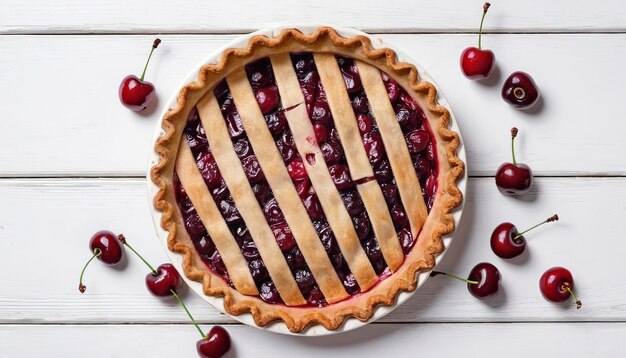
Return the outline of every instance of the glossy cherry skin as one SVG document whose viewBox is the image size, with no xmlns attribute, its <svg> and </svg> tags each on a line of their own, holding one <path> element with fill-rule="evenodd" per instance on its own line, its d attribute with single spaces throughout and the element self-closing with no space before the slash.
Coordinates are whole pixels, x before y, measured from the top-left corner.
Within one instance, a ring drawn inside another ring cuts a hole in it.
<svg viewBox="0 0 626 358">
<path fill-rule="evenodd" d="M 574 288 L 573 278 L 571 272 L 565 268 L 561 267 L 552 267 L 545 272 L 541 277 L 539 281 L 540 291 L 546 300 L 554 302 L 563 302 L 569 299 L 571 295 L 565 287 Z"/>
<path fill-rule="evenodd" d="M 467 279 L 473 281 L 477 281 L 479 284 L 474 284 L 468 283 L 467 286 L 470 293 L 477 298 L 483 298 L 497 293 L 501 280 L 501 276 L 499 270 L 493 265 L 489 263 L 483 262 L 476 265 L 471 271 Z"/>
<path fill-rule="evenodd" d="M 199 356 L 203 358 L 218 358 L 223 356 L 231 347 L 231 341 L 228 333 L 222 326 L 214 326 L 208 333 L 206 337 L 198 341 L 196 345 Z"/>
<path fill-rule="evenodd" d="M 145 277 L 146 285 L 151 294 L 157 297 L 169 297 L 173 296 L 170 290 L 178 292 L 182 286 L 182 280 L 180 275 L 172 264 L 167 263 L 161 265 L 156 269 L 157 273 L 155 274 L 151 272 Z"/>
<path fill-rule="evenodd" d="M 492 233 L 490 242 L 492 250 L 498 257 L 505 259 L 511 259 L 518 256 L 523 253 L 526 247 L 526 241 L 523 236 L 515 237 L 518 233 L 517 227 L 508 221 L 497 226 Z"/>
<path fill-rule="evenodd" d="M 498 169 L 495 177 L 496 185 L 502 194 L 513 196 L 522 195 L 528 193 L 532 187 L 533 179 L 533 174 L 531 169 L 527 165 L 520 163 L 515 164 L 511 163 L 503 163 Z"/>
<path fill-rule="evenodd" d="M 134 75 L 128 75 L 121 82 L 118 92 L 121 103 L 126 107 L 136 112 L 142 111 L 149 107 L 152 104 L 156 97 L 155 88 L 153 84 L 149 82 L 140 80 L 139 78 Z"/>
<path fill-rule="evenodd" d="M 540 93 L 534 81 L 530 75 L 524 72 L 519 71 L 511 74 L 506 80 L 503 85 L 501 93 L 503 99 L 510 104 L 517 108 L 524 109 L 530 108 L 532 106 L 539 100 Z"/>
<path fill-rule="evenodd" d="M 483 50 L 476 47 L 467 47 L 462 53 L 460 60 L 460 64 L 462 71 L 466 78 L 474 80 L 486 79 L 492 74 L 495 68 L 495 54 L 490 50 Z"/>
<path fill-rule="evenodd" d="M 123 256 L 123 252 L 122 243 L 114 233 L 106 230 L 102 230 L 94 234 L 90 240 L 89 246 L 92 253 L 96 249 L 100 249 L 101 254 L 97 256 L 98 259 L 107 265 L 112 266 L 118 264 L 121 260 Z"/>
</svg>

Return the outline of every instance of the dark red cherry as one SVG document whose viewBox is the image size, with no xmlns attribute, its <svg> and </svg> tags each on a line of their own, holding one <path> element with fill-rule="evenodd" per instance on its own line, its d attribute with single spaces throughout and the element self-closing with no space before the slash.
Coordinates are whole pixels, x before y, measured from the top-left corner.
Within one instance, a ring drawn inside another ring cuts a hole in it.
<svg viewBox="0 0 626 358">
<path fill-rule="evenodd" d="M 476 80 L 485 79 L 491 76 L 495 68 L 495 54 L 490 50 L 484 50 L 474 47 L 467 47 L 462 53 L 460 63 L 463 74 L 469 79 Z"/>
<path fill-rule="evenodd" d="M 248 263 L 249 269 L 254 281 L 259 282 L 269 278 L 269 273 L 263 261 L 259 259 L 255 259 L 257 260 L 253 260 Z"/>
<path fill-rule="evenodd" d="M 318 307 L 323 307 L 327 305 L 327 302 L 321 291 L 318 287 L 314 287 L 309 296 L 307 299 L 307 303 L 309 306 Z"/>
<path fill-rule="evenodd" d="M 312 70 L 314 65 L 313 60 L 310 54 L 304 53 L 298 54 L 292 54 L 291 56 L 292 60 L 296 73 L 299 77 L 303 77 L 307 73 Z"/>
<path fill-rule="evenodd" d="M 261 110 L 262 114 L 267 114 L 271 112 L 278 106 L 280 99 L 278 89 L 275 85 L 272 85 L 260 88 L 255 91 L 255 96 Z"/>
<path fill-rule="evenodd" d="M 511 144 L 512 150 L 512 163 L 504 163 L 497 170 L 495 178 L 496 184 L 501 193 L 514 196 L 528 193 L 532 187 L 533 179 L 532 170 L 526 165 L 521 163 L 517 163 L 515 158 L 514 143 L 515 138 L 518 132 L 517 128 L 512 128 L 511 132 L 512 136 L 512 140 Z"/>
<path fill-rule="evenodd" d="M 126 107 L 136 112 L 142 111 L 149 107 L 154 101 L 156 97 L 155 90 L 153 84 L 144 80 L 146 70 L 153 52 L 158 46 L 160 44 L 161 40 L 157 38 L 154 42 L 140 79 L 133 75 L 127 75 L 122 81 L 119 87 L 118 92 L 121 103 Z"/>
<path fill-rule="evenodd" d="M 124 239 L 123 235 L 116 235 L 110 231 L 102 230 L 95 233 L 90 240 L 89 244 L 90 250 L 93 253 L 97 249 L 102 253 L 96 257 L 105 264 L 111 266 L 118 264 L 121 260 L 123 256 L 123 249 L 122 247 Z"/>
<path fill-rule="evenodd" d="M 364 245 L 364 249 L 370 261 L 376 261 L 382 258 L 382 252 L 379 245 L 378 241 L 374 238 L 373 237 L 365 241 Z"/>
<path fill-rule="evenodd" d="M 295 157 L 287 166 L 288 173 L 292 179 L 292 180 L 297 181 L 307 179 L 308 177 L 305 167 L 301 158 L 299 157 Z"/>
<path fill-rule="evenodd" d="M 388 159 L 386 158 L 385 158 L 381 160 L 380 161 L 375 167 L 374 173 L 377 180 L 382 183 L 388 182 L 392 180 L 393 178 L 393 173 Z"/>
<path fill-rule="evenodd" d="M 276 140 L 276 144 L 279 151 L 285 162 L 289 162 L 295 157 L 297 153 L 295 148 L 295 144 L 294 144 L 292 135 L 290 131 L 284 131 L 280 138 Z"/>
<path fill-rule="evenodd" d="M 329 107 L 328 103 L 324 102 L 316 101 L 312 108 L 311 119 L 313 122 L 322 124 L 326 126 L 330 125 L 332 117 L 331 111 Z"/>
<path fill-rule="evenodd" d="M 362 135 L 367 133 L 371 131 L 373 126 L 372 124 L 372 120 L 370 116 L 366 114 L 360 114 L 358 115 L 357 116 L 357 125 L 358 123 L 359 130 Z"/>
<path fill-rule="evenodd" d="M 260 258 L 260 254 L 254 242 L 251 238 L 252 237 L 247 237 L 242 241 L 241 248 L 243 256 L 249 261 L 252 261 Z"/>
<path fill-rule="evenodd" d="M 407 253 L 410 249 L 412 246 L 414 242 L 413 237 L 409 229 L 405 228 L 402 228 L 397 234 L 404 252 Z"/>
<path fill-rule="evenodd" d="M 511 74 L 505 81 L 503 85 L 501 94 L 503 99 L 508 103 L 517 108 L 522 109 L 527 109 L 534 105 L 538 100 L 540 96 L 540 93 L 532 77 L 524 72 L 518 71 Z"/>
<path fill-rule="evenodd" d="M 474 297 L 481 298 L 493 295 L 499 290 L 499 286 L 501 281 L 501 277 L 500 273 L 496 267 L 489 263 L 483 262 L 476 265 L 471 271 L 467 279 L 440 271 L 432 271 L 430 275 L 432 277 L 439 275 L 444 275 L 466 282 L 469 291 Z"/>
<path fill-rule="evenodd" d="M 306 261 L 298 247 L 295 247 L 292 251 L 285 255 L 286 260 L 290 267 L 297 267 L 306 265 Z"/>
<path fill-rule="evenodd" d="M 216 249 L 215 245 L 211 238 L 210 238 L 208 234 L 206 234 L 201 236 L 196 240 L 194 240 L 194 245 L 196 249 L 197 252 L 202 256 L 211 256 Z"/>
<path fill-rule="evenodd" d="M 382 183 L 380 186 L 384 197 L 388 205 L 391 206 L 397 202 L 398 198 L 398 191 L 397 186 L 393 183 Z"/>
<path fill-rule="evenodd" d="M 250 155 L 241 161 L 244 171 L 251 184 L 256 183 L 264 179 L 264 175 L 260 165 L 255 155 Z"/>
<path fill-rule="evenodd" d="M 351 295 L 355 295 L 359 293 L 360 292 L 360 288 L 357 282 L 355 276 L 351 273 L 349 273 L 344 276 L 344 278 L 342 282 L 347 292 Z"/>
<path fill-rule="evenodd" d="M 368 217 L 366 211 L 363 211 L 360 215 L 352 218 L 356 232 L 360 240 L 363 241 L 369 237 L 371 231 L 370 222 Z"/>
<path fill-rule="evenodd" d="M 485 16 L 490 6 L 488 2 L 483 5 L 483 13 L 480 24 L 479 33 L 478 47 L 467 47 L 462 53 L 460 60 L 460 64 L 463 74 L 469 79 L 484 79 L 489 77 L 493 72 L 495 68 L 495 57 L 493 52 L 489 50 L 483 50 L 481 47 L 482 29 Z"/>
<path fill-rule="evenodd" d="M 270 191 L 269 186 L 267 183 L 260 182 L 252 186 L 252 189 L 256 197 L 258 202 L 261 204 L 265 203 L 269 196 Z"/>
<path fill-rule="evenodd" d="M 408 217 L 405 210 L 404 209 L 403 205 L 400 203 L 396 203 L 391 209 L 391 217 L 394 224 L 398 229 L 403 228 L 407 226 L 409 222 Z"/>
<path fill-rule="evenodd" d="M 357 191 L 355 190 L 352 190 L 341 193 L 341 197 L 348 212 L 351 217 L 355 217 L 359 215 L 363 210 L 363 203 Z"/>
<path fill-rule="evenodd" d="M 306 105 L 312 105 L 315 100 L 317 90 L 319 81 L 319 75 L 315 72 L 311 71 L 306 74 L 300 81 L 301 88 L 305 101 Z"/>
<path fill-rule="evenodd" d="M 182 280 L 180 275 L 173 265 L 169 263 L 161 264 L 156 270 L 156 273 L 152 272 L 147 275 L 145 281 L 147 287 L 151 294 L 158 297 L 169 297 L 173 296 L 171 291 L 178 292 L 182 286 Z"/>
<path fill-rule="evenodd" d="M 247 138 L 243 138 L 233 142 L 233 146 L 235 151 L 238 156 L 238 157 L 242 158 L 246 157 L 250 154 L 251 150 L 251 147 L 249 142 Z"/>
<path fill-rule="evenodd" d="M 294 183 L 297 192 L 301 198 L 303 198 L 310 192 L 311 186 L 311 182 L 308 180 L 302 180 Z"/>
<path fill-rule="evenodd" d="M 265 119 L 269 129 L 273 136 L 278 137 L 276 136 L 280 135 L 287 125 L 287 122 L 284 110 L 279 110 L 266 115 L 265 114 Z"/>
<path fill-rule="evenodd" d="M 232 195 L 229 195 L 218 204 L 219 208 L 222 215 L 226 221 L 230 224 L 240 222 L 242 218 L 235 205 Z"/>
<path fill-rule="evenodd" d="M 246 71 L 248 75 L 249 81 L 253 89 L 256 89 L 268 85 L 273 80 L 272 75 L 271 65 L 267 60 L 263 59 L 250 64 L 246 65 Z"/>
<path fill-rule="evenodd" d="M 332 142 L 328 142 L 322 144 L 320 148 L 324 159 L 327 165 L 331 165 L 339 163 L 343 157 L 343 152 L 340 145 L 331 143 Z"/>
<path fill-rule="evenodd" d="M 364 114 L 369 112 L 369 108 L 367 98 L 365 94 L 366 93 L 362 91 L 353 98 L 352 99 L 352 105 L 353 109 L 356 114 Z"/>
<path fill-rule="evenodd" d="M 385 153 L 385 149 L 383 145 L 383 141 L 381 136 L 379 132 L 375 131 L 374 132 L 364 133 L 362 140 L 365 150 L 371 163 L 374 164 L 378 163 L 384 157 Z"/>
<path fill-rule="evenodd" d="M 413 130 L 406 134 L 406 139 L 408 148 L 411 153 L 416 153 L 421 152 L 427 149 L 430 142 L 430 137 L 427 131 L 423 130 Z"/>
<path fill-rule="evenodd" d="M 278 245 L 282 252 L 286 253 L 292 250 L 296 246 L 296 242 L 290 228 L 287 223 L 282 223 L 276 224 L 271 227 L 274 235 L 276 239 Z"/>
<path fill-rule="evenodd" d="M 184 217 L 184 223 L 187 230 L 192 237 L 198 237 L 204 234 L 206 230 L 197 212 L 194 210 Z"/>
<path fill-rule="evenodd" d="M 512 223 L 506 222 L 497 226 L 492 233 L 490 242 L 492 250 L 499 257 L 506 259 L 511 259 L 523 253 L 526 247 L 526 242 L 523 235 L 518 235 L 518 230 Z"/>
<path fill-rule="evenodd" d="M 343 66 L 341 66 L 341 71 L 348 93 L 355 93 L 361 90 L 362 87 L 361 82 L 355 62 L 351 60 L 347 60 Z"/>
<path fill-rule="evenodd" d="M 275 198 L 271 198 L 264 206 L 263 210 L 268 221 L 270 225 L 276 224 L 284 222 L 284 217 L 282 213 Z"/>
<path fill-rule="evenodd" d="M 220 326 L 214 326 L 203 339 L 199 340 L 196 345 L 197 351 L 201 358 L 220 358 L 230 349 L 231 345 L 230 337 L 226 330 Z"/>
<path fill-rule="evenodd" d="M 266 281 L 261 284 L 260 291 L 260 297 L 266 302 L 271 304 L 282 303 L 282 300 L 273 282 L 271 281 Z"/>
<path fill-rule="evenodd" d="M 582 305 L 581 301 L 577 299 L 573 292 L 574 284 L 571 272 L 565 268 L 561 267 L 554 267 L 547 270 L 541 277 L 539 281 L 540 291 L 546 300 L 559 303 L 567 301 L 571 295 L 574 299 L 579 310 Z"/>
<path fill-rule="evenodd" d="M 523 253 L 526 247 L 526 241 L 523 234 L 541 225 L 549 222 L 556 221 L 560 218 L 555 214 L 546 220 L 528 229 L 520 234 L 514 224 L 508 222 L 502 223 L 495 228 L 491 236 L 491 240 L 490 242 L 492 250 L 498 257 L 505 259 L 510 259 L 518 256 Z"/>
<path fill-rule="evenodd" d="M 329 171 L 332 179 L 336 186 L 340 190 L 350 188 L 353 184 L 352 180 L 350 176 L 349 170 L 347 166 L 342 164 L 336 164 L 329 167 Z"/>
<path fill-rule="evenodd" d="M 306 196 L 303 201 L 303 204 L 308 214 L 312 219 L 317 220 L 324 218 L 323 210 L 319 201 L 315 193 L 311 193 Z"/>
<path fill-rule="evenodd" d="M 315 135 L 316 138 L 319 143 L 323 143 L 327 141 L 329 136 L 328 131 L 326 126 L 320 123 L 315 123 L 313 126 L 314 131 Z"/>
<path fill-rule="evenodd" d="M 119 88 L 119 94 L 120 100 L 124 106 L 136 112 L 142 111 L 149 107 L 154 101 L 156 97 L 155 89 L 153 84 L 147 81 L 144 81 L 138 78 L 134 75 L 127 75 L 122 81 Z"/>
<path fill-rule="evenodd" d="M 315 284 L 315 280 L 312 274 L 307 267 L 297 269 L 294 276 L 297 284 L 304 297 L 308 296 L 312 289 Z"/>
<path fill-rule="evenodd" d="M 396 116 L 399 123 L 403 131 L 407 131 L 412 130 L 418 127 L 419 123 L 417 116 L 418 115 L 415 109 L 400 100 L 399 100 L 395 108 Z"/>
<path fill-rule="evenodd" d="M 413 162 L 416 173 L 420 179 L 424 180 L 429 176 L 431 172 L 430 171 L 431 167 L 430 163 L 427 159 L 420 155 L 417 155 L 413 157 Z"/>
<path fill-rule="evenodd" d="M 389 77 L 386 73 L 382 73 L 382 77 L 388 94 L 390 100 L 392 104 L 395 103 L 398 98 L 399 95 L 401 90 L 399 85 L 393 78 Z"/>
<path fill-rule="evenodd" d="M 467 280 L 477 282 L 477 284 L 468 283 L 468 289 L 472 295 L 478 298 L 486 297 L 497 293 L 501 280 L 501 275 L 498 269 L 494 265 L 484 262 L 476 265 L 470 272 Z"/>
<path fill-rule="evenodd" d="M 199 170 L 206 184 L 209 189 L 213 189 L 218 187 L 222 181 L 222 177 L 214 157 L 212 153 L 208 151 L 200 153 L 197 158 L 196 161 Z"/>
</svg>

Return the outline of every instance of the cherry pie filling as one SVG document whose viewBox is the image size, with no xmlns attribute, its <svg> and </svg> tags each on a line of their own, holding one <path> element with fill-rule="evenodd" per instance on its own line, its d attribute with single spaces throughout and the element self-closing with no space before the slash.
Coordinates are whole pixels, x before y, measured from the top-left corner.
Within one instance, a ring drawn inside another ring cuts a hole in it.
<svg viewBox="0 0 626 358">
<path fill-rule="evenodd" d="M 382 280 L 391 274 L 384 259 L 369 218 L 356 187 L 361 182 L 352 180 L 343 149 L 316 66 L 311 53 L 291 54 L 292 63 L 299 81 L 314 132 L 331 176 L 349 213 L 362 246 L 375 271 Z M 351 296 L 358 295 L 361 290 L 342 255 L 294 142 L 285 114 L 291 108 L 283 108 L 270 61 L 266 58 L 247 65 L 245 69 L 257 101 L 295 187 L 338 276 Z M 261 208 L 302 294 L 307 300 L 307 306 L 322 307 L 328 304 L 316 282 L 295 240 L 254 153 L 225 79 L 213 89 L 217 99 L 236 153 Z M 214 158 L 198 113 L 194 110 L 189 116 L 184 131 L 184 137 L 190 147 L 205 183 L 245 258 L 262 300 L 274 304 L 281 304 L 282 300 L 224 181 Z M 400 199 L 392 170 L 354 60 L 336 56 L 351 101 L 364 147 L 384 196 L 403 250 L 407 255 L 417 240 L 411 235 L 408 217 Z M 383 72 L 382 78 L 406 141 L 428 211 L 432 208 L 437 184 L 437 164 L 432 132 L 420 107 L 395 80 Z M 175 173 L 174 180 L 176 198 L 187 231 L 200 257 L 211 271 L 233 286 L 221 257 L 186 192 Z M 306 160 L 316 160 L 313 156 L 306 155 Z"/>
</svg>

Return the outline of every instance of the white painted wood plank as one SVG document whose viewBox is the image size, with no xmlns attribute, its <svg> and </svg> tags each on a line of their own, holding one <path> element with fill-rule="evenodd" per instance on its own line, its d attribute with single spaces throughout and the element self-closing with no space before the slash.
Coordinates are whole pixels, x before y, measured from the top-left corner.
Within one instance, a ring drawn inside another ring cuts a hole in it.
<svg viewBox="0 0 626 358">
<path fill-rule="evenodd" d="M 432 278 L 408 301 L 383 320 L 387 322 L 530 321 L 626 321 L 626 277 L 617 268 L 622 261 L 626 243 L 621 237 L 621 222 L 626 215 L 625 178 L 540 178 L 527 202 L 500 196 L 491 178 L 469 180 L 466 209 L 456 238 L 439 269 L 466 276 L 473 265 L 481 261 L 493 262 L 501 270 L 503 277 L 503 294 L 490 302 L 479 301 L 469 294 L 464 284 L 444 277 Z M 188 322 L 185 314 L 175 302 L 162 302 L 149 295 L 143 283 L 147 269 L 134 257 L 120 268 L 114 269 L 96 263 L 88 269 L 86 276 L 87 292 L 81 296 L 77 289 L 79 271 L 89 255 L 88 241 L 93 232 L 104 228 L 124 233 L 130 242 L 155 266 L 168 260 L 154 234 L 146 197 L 145 181 L 138 179 L 94 180 L 58 179 L 24 180 L 0 179 L 0 251 L 2 255 L 0 285 L 6 289 L 0 290 L 0 323 L 41 323 L 82 322 L 86 323 L 127 322 Z M 554 213 L 558 213 L 562 221 L 542 227 L 527 237 L 529 245 L 526 262 L 502 262 L 489 249 L 489 236 L 496 225 L 504 221 L 513 221 L 522 230 Z M 538 289 L 538 279 L 545 269 L 557 265 L 568 267 L 574 275 L 583 308 L 577 311 L 573 306 L 555 306 L 543 300 Z M 193 294 L 186 292 L 185 296 L 192 312 L 201 320 L 207 322 L 233 322 Z"/>
<path fill-rule="evenodd" d="M 319 0 L 315 1 L 297 1 L 277 0 L 260 3 L 254 0 L 242 0 L 231 2 L 192 0 L 181 4 L 164 0 L 155 1 L 139 0 L 131 2 L 120 0 L 101 2 L 85 2 L 77 0 L 65 0 L 53 2 L 6 0 L 0 4 L 0 33 L 69 33 L 119 32 L 123 33 L 162 32 L 238 32 L 267 27 L 283 22 L 298 23 L 332 23 L 365 29 L 371 32 L 458 31 L 476 31 L 480 18 L 483 1 L 460 1 L 396 0 L 392 2 L 383 2 L 374 0 L 348 1 Z M 522 2 L 504 1 L 493 3 L 486 25 L 487 30 L 504 31 L 624 31 L 625 27 L 623 20 L 626 16 L 626 7 L 618 0 L 591 2 L 556 0 L 550 1 L 530 0 Z"/>
<path fill-rule="evenodd" d="M 458 67 L 458 57 L 463 48 L 475 43 L 475 35 L 384 35 L 384 39 L 412 56 L 434 77 L 448 98 L 459 120 L 467 145 L 470 175 L 492 175 L 502 162 L 509 159 L 509 130 L 512 125 L 519 126 L 518 159 L 531 165 L 536 174 L 553 175 L 626 174 L 626 157 L 615 153 L 625 153 L 626 108 L 623 104 L 623 84 L 626 80 L 622 59 L 626 57 L 626 34 L 598 35 L 486 35 L 484 44 L 495 51 L 500 70 L 491 86 L 465 80 Z M 122 77 L 129 73 L 140 71 L 153 36 L 0 36 L 3 55 L 0 59 L 0 96 L 3 100 L 3 117 L 0 133 L 0 176 L 117 176 L 144 175 L 148 148 L 160 109 L 146 116 L 138 115 L 119 105 L 117 88 Z M 154 57 L 146 78 L 155 83 L 162 102 L 168 98 L 186 72 L 206 55 L 229 40 L 233 36 L 179 36 L 167 35 Z M 500 84 L 513 70 L 525 70 L 534 76 L 546 99 L 537 113 L 522 112 L 512 108 L 500 99 Z"/>
<path fill-rule="evenodd" d="M 329 357 L 389 357 L 391 351 L 395 356 L 454 357 L 491 357 L 504 356 L 513 358 L 534 356 L 543 357 L 620 357 L 626 348 L 626 342 L 623 338 L 626 331 L 626 323 L 556 323 L 470 324 L 380 324 L 367 326 L 358 330 L 336 336 L 311 338 L 283 336 L 242 326 L 227 326 L 233 342 L 231 350 L 225 357 L 269 357 Z M 39 357 L 45 352 L 45 357 L 196 357 L 195 344 L 199 337 L 192 325 L 100 325 L 96 326 L 20 325 L 0 326 L 0 357 L 6 358 L 17 357 L 24 358 Z M 71 339 L 72 344 L 63 344 Z"/>
</svg>

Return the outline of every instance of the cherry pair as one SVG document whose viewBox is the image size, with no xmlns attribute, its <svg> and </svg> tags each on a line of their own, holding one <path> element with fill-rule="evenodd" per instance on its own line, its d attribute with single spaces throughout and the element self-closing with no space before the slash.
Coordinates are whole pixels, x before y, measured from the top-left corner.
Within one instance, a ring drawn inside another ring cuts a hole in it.
<svg viewBox="0 0 626 358">
<path fill-rule="evenodd" d="M 89 245 L 92 255 L 82 270 L 80 277 L 79 289 L 82 294 L 86 291 L 86 287 L 83 283 L 83 276 L 86 269 L 93 259 L 96 258 L 109 266 L 114 266 L 120 263 L 124 254 L 123 246 L 127 247 L 143 261 L 151 271 L 146 277 L 145 281 L 148 289 L 154 296 L 163 298 L 174 297 L 178 300 L 202 337 L 197 343 L 196 347 L 199 355 L 204 358 L 215 358 L 223 356 L 230 349 L 230 338 L 226 330 L 219 326 L 215 326 L 205 335 L 187 308 L 183 300 L 179 297 L 178 292 L 182 286 L 182 280 L 180 275 L 173 265 L 168 263 L 163 264 L 154 269 L 133 247 L 129 245 L 123 234 L 117 235 L 109 231 L 104 230 L 98 232 L 92 236 Z"/>
<path fill-rule="evenodd" d="M 482 29 L 485 16 L 491 4 L 487 2 L 483 7 L 483 13 L 480 24 L 479 33 L 478 47 L 468 47 L 462 53 L 460 63 L 463 74 L 469 79 L 478 80 L 485 79 L 491 76 L 495 68 L 495 54 L 490 50 L 483 50 L 481 47 Z M 505 81 L 502 88 L 501 95 L 504 100 L 515 107 L 522 109 L 530 108 L 538 101 L 540 93 L 534 81 L 530 75 L 524 72 L 516 71 L 509 76 Z"/>
</svg>

